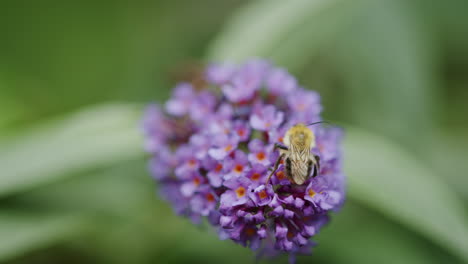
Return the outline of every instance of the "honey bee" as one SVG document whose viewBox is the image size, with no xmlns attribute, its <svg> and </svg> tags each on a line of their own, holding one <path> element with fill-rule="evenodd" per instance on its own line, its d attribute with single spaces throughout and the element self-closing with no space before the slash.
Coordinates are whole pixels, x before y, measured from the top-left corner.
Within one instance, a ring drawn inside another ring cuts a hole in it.
<svg viewBox="0 0 468 264">
<path fill-rule="evenodd" d="M 270 179 L 277 169 L 282 160 L 284 161 L 286 175 L 291 182 L 298 185 L 302 185 L 310 176 L 313 168 L 313 173 L 312 177 L 316 177 L 320 170 L 320 157 L 311 153 L 311 149 L 315 146 L 315 135 L 308 126 L 320 123 L 324 123 L 322 122 L 317 122 L 307 125 L 300 123 L 293 126 L 287 131 L 284 137 L 284 142 L 285 146 L 276 143 L 274 147 L 275 152 L 279 148 L 280 155 L 275 163 L 273 170 L 268 177 L 266 183 L 270 182 Z"/>
</svg>

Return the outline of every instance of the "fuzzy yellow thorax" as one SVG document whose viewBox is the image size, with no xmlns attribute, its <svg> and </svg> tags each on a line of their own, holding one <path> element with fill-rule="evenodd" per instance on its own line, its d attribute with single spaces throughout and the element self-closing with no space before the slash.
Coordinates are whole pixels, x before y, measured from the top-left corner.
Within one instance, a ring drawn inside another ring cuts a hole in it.
<svg viewBox="0 0 468 264">
<path fill-rule="evenodd" d="M 311 129 L 309 128 L 305 125 L 301 123 L 300 123 L 296 125 L 295 125 L 289 129 L 286 133 L 285 137 L 285 144 L 288 146 L 294 145 L 297 146 L 309 147 L 309 149 L 315 147 L 315 136 Z"/>
</svg>

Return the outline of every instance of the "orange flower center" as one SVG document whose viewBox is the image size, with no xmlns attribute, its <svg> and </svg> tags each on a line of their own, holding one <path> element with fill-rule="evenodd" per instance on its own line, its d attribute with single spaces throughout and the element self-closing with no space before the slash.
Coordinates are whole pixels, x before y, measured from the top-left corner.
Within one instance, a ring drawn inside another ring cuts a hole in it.
<svg viewBox="0 0 468 264">
<path fill-rule="evenodd" d="M 317 144 L 317 146 L 320 152 L 323 152 L 324 151 L 324 147 L 323 144 Z"/>
<path fill-rule="evenodd" d="M 215 200 L 215 196 L 214 198 L 213 194 L 209 193 L 205 195 L 207 196 L 206 197 L 207 201 L 212 202 L 216 201 Z"/>
<path fill-rule="evenodd" d="M 279 137 L 278 140 L 279 142 L 284 143 L 283 141 L 283 137 Z"/>
<path fill-rule="evenodd" d="M 313 189 L 309 189 L 308 194 L 310 197 L 314 197 L 316 194 L 316 193 Z"/>
<path fill-rule="evenodd" d="M 242 137 L 246 134 L 245 131 L 246 130 L 240 129 L 238 131 L 237 129 L 237 134 L 241 137 Z"/>
<path fill-rule="evenodd" d="M 260 173 L 253 173 L 251 177 L 251 180 L 258 181 L 260 179 L 261 175 Z"/>
<path fill-rule="evenodd" d="M 285 173 L 282 171 L 278 171 L 276 174 L 276 176 L 278 180 L 282 180 L 285 179 Z"/>
<path fill-rule="evenodd" d="M 233 146 L 232 145 L 228 145 L 223 149 L 227 152 L 228 152 L 232 150 Z"/>
<path fill-rule="evenodd" d="M 198 184 L 199 186 L 201 182 L 200 178 L 197 177 L 193 179 L 194 184 L 198 186 Z"/>
<path fill-rule="evenodd" d="M 241 186 L 237 188 L 235 192 L 236 192 L 238 198 L 240 198 L 244 196 L 245 196 L 246 191 L 244 187 L 242 186 Z"/>
<path fill-rule="evenodd" d="M 255 230 L 256 229 L 251 228 L 247 228 L 245 231 L 245 232 L 248 236 L 252 236 L 256 233 Z"/>
<path fill-rule="evenodd" d="M 215 168 L 215 170 L 214 168 L 215 172 L 220 172 L 221 171 L 223 167 L 222 164 L 218 164 Z"/>
<path fill-rule="evenodd" d="M 260 152 L 256 154 L 257 158 L 257 159 L 261 161 L 265 159 L 266 156 L 264 152 Z"/>
<path fill-rule="evenodd" d="M 259 192 L 258 195 L 260 199 L 264 199 L 268 197 L 268 195 L 266 191 L 264 190 L 263 190 Z"/>
<path fill-rule="evenodd" d="M 196 160 L 192 159 L 188 161 L 188 165 L 193 168 L 194 167 L 196 166 Z"/>
<path fill-rule="evenodd" d="M 244 167 L 242 165 L 238 164 L 237 164 L 234 169 L 235 172 L 240 173 L 243 171 Z"/>
<path fill-rule="evenodd" d="M 287 235 L 288 239 L 292 239 L 294 236 L 294 234 L 293 233 L 288 231 Z"/>
</svg>

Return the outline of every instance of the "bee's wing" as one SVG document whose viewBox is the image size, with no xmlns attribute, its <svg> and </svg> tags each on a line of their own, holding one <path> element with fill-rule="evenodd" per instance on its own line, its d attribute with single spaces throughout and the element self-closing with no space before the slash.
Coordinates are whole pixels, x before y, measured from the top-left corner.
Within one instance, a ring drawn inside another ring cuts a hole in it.
<svg viewBox="0 0 468 264">
<path fill-rule="evenodd" d="M 304 183 L 307 179 L 309 176 L 311 170 L 310 170 L 312 165 L 310 161 L 310 155 L 308 149 L 303 149 L 305 150 L 298 150 L 291 152 L 290 156 L 291 162 L 291 174 L 290 176 L 296 184 L 300 185 Z"/>
</svg>

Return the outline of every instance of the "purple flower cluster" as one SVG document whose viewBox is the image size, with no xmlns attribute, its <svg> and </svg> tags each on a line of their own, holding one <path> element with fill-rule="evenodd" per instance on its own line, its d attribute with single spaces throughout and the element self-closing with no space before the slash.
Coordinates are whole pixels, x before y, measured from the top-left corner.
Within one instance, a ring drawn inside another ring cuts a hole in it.
<svg viewBox="0 0 468 264">
<path fill-rule="evenodd" d="M 222 239 L 229 239 L 255 250 L 262 256 L 274 256 L 285 251 L 292 255 L 309 253 L 314 243 L 310 240 L 329 219 L 329 211 L 338 209 L 344 201 L 344 177 L 341 164 L 340 141 L 343 133 L 339 128 L 318 125 L 310 127 L 316 136 L 316 147 L 311 151 L 320 157 L 321 169 L 318 176 L 310 179 L 300 186 L 292 184 L 286 176 L 282 163 L 267 185 L 266 180 L 279 154 L 273 150 L 274 143 L 282 143 L 285 132 L 296 123 L 309 123 L 321 120 L 320 114 L 322 107 L 317 93 L 298 86 L 296 79 L 283 69 L 277 68 L 262 60 L 253 60 L 239 66 L 224 64 L 212 65 L 205 70 L 206 88 L 197 89 L 189 83 L 182 83 L 175 88 L 172 96 L 164 106 L 149 105 L 143 120 L 143 126 L 146 137 L 145 149 L 151 154 L 150 171 L 159 184 L 161 195 L 171 203 L 178 214 L 188 217 L 198 224 L 204 215 L 217 230 Z"/>
</svg>

